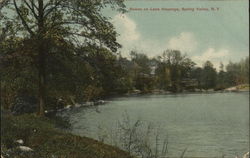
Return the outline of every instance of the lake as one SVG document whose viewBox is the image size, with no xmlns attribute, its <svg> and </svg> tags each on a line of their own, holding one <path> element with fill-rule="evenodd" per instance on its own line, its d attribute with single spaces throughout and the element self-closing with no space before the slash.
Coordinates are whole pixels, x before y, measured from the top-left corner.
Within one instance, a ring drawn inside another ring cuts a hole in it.
<svg viewBox="0 0 250 158">
<path fill-rule="evenodd" d="M 249 150 L 249 92 L 239 92 L 237 93 L 213 93 L 191 94 L 150 95 L 127 97 L 121 97 L 108 100 L 108 103 L 98 107 L 88 108 L 80 108 L 61 113 L 62 115 L 67 116 L 72 126 L 71 132 L 78 135 L 91 137 L 98 140 L 101 136 L 105 143 L 115 145 L 114 140 L 117 131 L 118 122 L 124 122 L 124 118 L 129 118 L 131 125 L 138 120 L 144 123 L 145 131 L 147 130 L 145 124 L 150 124 L 154 131 L 158 133 L 161 145 L 165 137 L 168 141 L 168 156 L 180 156 L 182 152 L 186 149 L 185 156 L 200 157 L 211 157 L 218 156 L 235 157 L 237 154 L 241 156 Z M 152 134 L 151 142 L 155 145 L 155 135 Z"/>
</svg>

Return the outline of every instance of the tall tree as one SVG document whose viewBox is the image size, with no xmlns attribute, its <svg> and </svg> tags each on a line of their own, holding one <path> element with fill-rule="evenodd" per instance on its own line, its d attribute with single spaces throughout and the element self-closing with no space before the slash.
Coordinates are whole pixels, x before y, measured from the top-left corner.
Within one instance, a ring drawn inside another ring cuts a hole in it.
<svg viewBox="0 0 250 158">
<path fill-rule="evenodd" d="M 216 76 L 217 74 L 215 68 L 214 68 L 212 63 L 210 61 L 206 61 L 203 66 L 202 75 L 202 87 L 207 90 L 207 89 L 211 88 L 215 88 L 216 82 Z"/>
<path fill-rule="evenodd" d="M 151 75 L 152 66 L 151 63 L 152 60 L 149 59 L 148 56 L 142 53 L 139 53 L 135 51 L 131 51 L 130 56 L 131 54 L 131 60 L 133 64 L 133 68 L 132 69 L 134 72 L 134 83 L 135 88 L 140 90 L 143 92 L 149 92 L 153 87 L 153 79 Z"/>
<path fill-rule="evenodd" d="M 0 19 L 2 24 L 6 19 L 10 19 L 8 21 L 17 26 L 16 31 L 17 36 L 29 38 L 32 42 L 33 60 L 38 71 L 38 84 L 39 90 L 38 94 L 39 98 L 39 115 L 44 115 L 45 100 L 46 92 L 46 70 L 48 57 L 51 52 L 55 53 L 54 49 L 51 45 L 51 41 L 55 41 L 55 43 L 70 43 L 71 45 L 80 47 L 88 45 L 95 45 L 99 47 L 105 47 L 115 52 L 120 46 L 116 41 L 117 34 L 112 24 L 108 20 L 108 18 L 104 17 L 102 13 L 102 8 L 108 5 L 112 8 L 122 12 L 125 11 L 125 5 L 123 4 L 123 0 L 99 0 L 95 1 L 87 0 L 70 0 L 72 1 L 64 0 L 24 0 L 20 1 L 14 0 L 10 0 L 8 4 L 2 8 L 6 10 L 5 18 Z"/>
<path fill-rule="evenodd" d="M 224 64 L 221 62 L 220 61 L 219 72 L 217 75 L 216 88 L 217 90 L 222 89 L 224 89 L 226 86 L 226 82 L 225 81 L 226 77 L 225 73 L 226 74 L 224 70 Z"/>
<path fill-rule="evenodd" d="M 182 87 L 180 86 L 181 82 L 184 78 L 188 78 L 190 75 L 191 70 L 195 64 L 194 62 L 185 55 L 181 54 L 181 52 L 177 50 L 167 50 L 163 52 L 162 58 L 162 62 L 165 68 L 162 69 L 166 80 L 166 83 L 169 83 L 172 91 L 180 91 Z M 170 78 L 170 82 L 168 81 L 169 79 Z M 161 68 L 160 66 L 159 68 Z M 168 75 L 169 77 L 167 77 Z"/>
<path fill-rule="evenodd" d="M 236 62 L 234 63 L 230 61 L 228 65 L 226 66 L 227 76 L 227 81 L 232 87 L 232 85 L 236 85 L 245 83 L 249 83 L 249 57 L 245 57 L 247 58 L 240 60 L 242 61 Z"/>
<path fill-rule="evenodd" d="M 197 81 L 197 88 L 201 90 L 202 86 L 201 87 L 202 79 L 202 73 L 203 69 L 200 67 L 195 67 L 197 68 L 193 68 L 191 72 L 190 76 L 192 79 L 196 79 Z"/>
</svg>

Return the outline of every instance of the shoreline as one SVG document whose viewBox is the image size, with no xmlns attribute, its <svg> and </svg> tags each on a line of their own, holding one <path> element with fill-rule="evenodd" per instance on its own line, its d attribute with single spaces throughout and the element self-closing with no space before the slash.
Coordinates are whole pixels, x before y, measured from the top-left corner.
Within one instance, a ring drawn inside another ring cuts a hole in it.
<svg viewBox="0 0 250 158">
<path fill-rule="evenodd" d="M 235 93 L 250 92 L 249 90 L 245 90 L 231 91 L 221 90 L 217 90 L 219 91 L 193 91 L 177 92 L 169 92 L 167 91 L 159 93 L 152 92 L 146 93 L 128 93 L 124 94 L 116 95 L 109 96 L 104 98 L 104 100 L 106 99 L 110 99 L 120 97 L 129 97 L 138 96 L 155 95 L 171 95 L 188 94 L 203 94 L 220 93 Z"/>
<path fill-rule="evenodd" d="M 184 91 L 186 92 L 175 92 L 177 93 L 171 92 L 153 93 L 137 93 L 135 94 L 131 93 L 129 94 L 113 95 L 106 97 L 103 98 L 103 100 L 99 100 L 90 102 L 81 103 L 77 103 L 74 105 L 68 105 L 61 109 L 56 110 L 56 111 L 53 110 L 44 112 L 49 115 L 51 113 L 63 112 L 64 111 L 71 110 L 79 108 L 84 108 L 97 107 L 103 105 L 116 98 L 123 97 L 138 97 L 154 95 L 177 95 L 194 94 L 207 94 L 224 93 L 249 93 L 250 91 L 248 90 L 230 91 L 221 90 L 219 91 L 204 91 L 190 92 Z"/>
</svg>

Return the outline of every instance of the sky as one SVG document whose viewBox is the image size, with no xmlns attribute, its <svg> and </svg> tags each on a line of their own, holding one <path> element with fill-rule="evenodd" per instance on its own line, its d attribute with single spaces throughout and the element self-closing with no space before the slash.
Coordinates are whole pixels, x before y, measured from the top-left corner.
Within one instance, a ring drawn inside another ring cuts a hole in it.
<svg viewBox="0 0 250 158">
<path fill-rule="evenodd" d="M 150 57 L 154 57 L 162 54 L 164 50 L 171 49 L 179 50 L 184 54 L 191 58 L 198 66 L 202 66 L 205 61 L 210 60 L 217 69 L 222 61 L 225 65 L 230 61 L 237 62 L 249 55 L 249 32 L 248 9 L 249 7 L 248 0 L 191 0 L 187 1 L 181 0 L 126 0 L 125 3 L 129 11 L 124 14 L 106 9 L 103 13 L 108 16 L 119 34 L 118 41 L 123 47 L 119 50 L 124 57 L 129 57 L 130 50 L 136 50 L 139 52 L 147 54 Z M 210 10 L 197 10 L 197 8 L 207 8 Z M 178 7 L 179 11 L 175 11 Z M 153 10 L 152 8 L 157 8 Z"/>
</svg>

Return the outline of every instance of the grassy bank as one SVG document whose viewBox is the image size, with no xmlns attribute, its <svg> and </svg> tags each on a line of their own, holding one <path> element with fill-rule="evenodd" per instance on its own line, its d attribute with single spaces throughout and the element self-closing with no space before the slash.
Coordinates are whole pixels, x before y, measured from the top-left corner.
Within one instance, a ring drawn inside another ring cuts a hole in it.
<svg viewBox="0 0 250 158">
<path fill-rule="evenodd" d="M 62 131 L 56 128 L 56 124 L 53 120 L 43 117 L 38 117 L 34 115 L 11 116 L 12 115 L 2 114 L 1 117 L 1 126 L 2 124 L 1 133 L 1 153 L 5 158 L 9 156 L 10 157 L 21 158 L 25 157 L 54 158 L 119 158 L 133 158 L 128 153 L 112 146 L 107 145 L 99 142 L 95 140 L 85 137 L 76 136 Z M 31 154 L 28 154 L 17 151 L 19 145 L 15 141 L 19 139 L 23 139 L 24 143 L 23 145 L 29 147 L 34 150 Z"/>
</svg>

